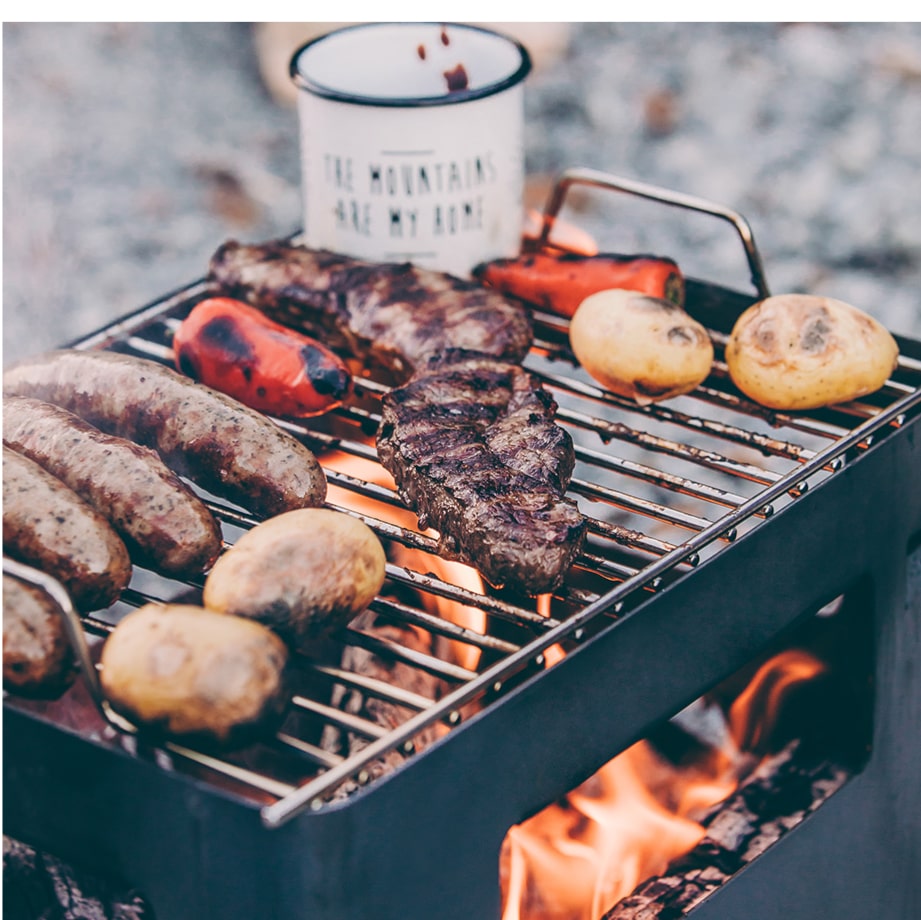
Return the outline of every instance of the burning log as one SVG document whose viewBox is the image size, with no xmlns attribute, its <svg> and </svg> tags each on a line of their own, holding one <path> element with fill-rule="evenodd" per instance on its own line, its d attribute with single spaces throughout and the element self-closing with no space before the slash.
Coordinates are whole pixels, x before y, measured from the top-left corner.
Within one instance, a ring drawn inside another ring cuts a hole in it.
<svg viewBox="0 0 921 920">
<path fill-rule="evenodd" d="M 811 760 L 799 755 L 799 742 L 793 741 L 775 755 L 765 760 L 730 797 L 701 822 L 708 830 L 695 848 L 671 864 L 666 874 L 648 879 L 604 915 L 602 920 L 656 920 L 660 918 L 683 916 L 716 890 L 734 874 L 760 855 L 840 788 L 848 777 L 848 771 L 833 762 Z"/>
</svg>

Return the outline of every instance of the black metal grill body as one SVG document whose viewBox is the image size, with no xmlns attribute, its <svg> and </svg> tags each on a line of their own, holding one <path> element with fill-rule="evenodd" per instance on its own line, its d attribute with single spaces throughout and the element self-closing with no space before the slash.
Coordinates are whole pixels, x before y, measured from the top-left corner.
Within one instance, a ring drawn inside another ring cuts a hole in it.
<svg viewBox="0 0 921 920">
<path fill-rule="evenodd" d="M 339 803 L 301 812 L 280 827 L 265 827 L 257 804 L 189 776 L 163 770 L 152 759 L 123 752 L 115 745 L 65 731 L 10 703 L 4 721 L 5 831 L 77 864 L 125 879 L 149 898 L 159 918 L 362 920 L 499 918 L 498 854 L 507 829 L 563 794 L 650 730 L 742 666 L 809 613 L 864 579 L 872 585 L 876 653 L 873 751 L 866 768 L 807 821 L 697 909 L 700 917 L 914 917 L 921 903 L 921 783 L 916 766 L 921 719 L 919 587 L 908 578 L 909 554 L 921 536 L 921 417 L 915 414 L 898 427 L 889 427 L 845 466 L 740 538 L 586 638 L 550 669 L 535 672 L 396 771 Z M 726 329 L 747 298 L 712 286 L 690 286 L 692 312 L 714 329 Z M 901 340 L 903 354 L 921 359 L 921 345 Z"/>
</svg>

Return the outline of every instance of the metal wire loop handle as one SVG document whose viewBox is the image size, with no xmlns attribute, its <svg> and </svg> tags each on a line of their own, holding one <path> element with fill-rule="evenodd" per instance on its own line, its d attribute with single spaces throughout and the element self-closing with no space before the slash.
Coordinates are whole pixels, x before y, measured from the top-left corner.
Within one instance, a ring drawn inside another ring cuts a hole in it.
<svg viewBox="0 0 921 920">
<path fill-rule="evenodd" d="M 545 205 L 541 230 L 537 243 L 537 248 L 542 248 L 548 244 L 551 231 L 569 190 L 573 185 L 584 185 L 618 191 L 673 206 L 714 216 L 727 221 L 734 227 L 742 243 L 748 264 L 752 282 L 761 300 L 770 294 L 760 254 L 755 243 L 752 230 L 746 219 L 733 210 L 697 197 L 584 167 L 573 167 L 565 170 L 557 179 Z"/>
</svg>

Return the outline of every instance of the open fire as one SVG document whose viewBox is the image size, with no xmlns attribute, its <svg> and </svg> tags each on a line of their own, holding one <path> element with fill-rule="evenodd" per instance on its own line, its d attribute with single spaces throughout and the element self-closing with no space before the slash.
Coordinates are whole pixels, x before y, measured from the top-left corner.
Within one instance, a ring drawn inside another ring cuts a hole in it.
<svg viewBox="0 0 921 920">
<path fill-rule="evenodd" d="M 740 695 L 726 709 L 701 699 L 677 718 L 683 724 L 696 724 L 699 732 L 706 732 L 708 743 L 695 758 L 674 765 L 647 740 L 638 742 L 603 766 L 599 771 L 560 801 L 510 829 L 504 842 L 500 862 L 503 903 L 502 920 L 596 920 L 647 878 L 662 874 L 674 859 L 692 850 L 707 833 L 700 819 L 731 795 L 768 754 L 762 752 L 791 689 L 820 675 L 826 666 L 809 652 L 794 649 L 779 653 L 763 664 Z"/>
</svg>

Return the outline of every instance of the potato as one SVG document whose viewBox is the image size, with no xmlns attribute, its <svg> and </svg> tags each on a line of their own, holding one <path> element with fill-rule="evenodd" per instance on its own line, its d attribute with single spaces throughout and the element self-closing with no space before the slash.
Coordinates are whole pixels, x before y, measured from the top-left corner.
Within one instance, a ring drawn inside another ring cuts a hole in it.
<svg viewBox="0 0 921 920">
<path fill-rule="evenodd" d="M 289 652 L 282 640 L 266 627 L 246 619 L 228 616 L 191 605 L 150 603 L 127 615 L 114 629 L 102 648 L 101 688 L 112 707 L 134 723 L 159 733 L 225 744 L 249 739 L 258 729 L 270 726 L 281 713 L 286 696 L 283 674 Z"/>
<path fill-rule="evenodd" d="M 713 345 L 704 327 L 671 301 L 622 289 L 609 289 L 589 296 L 579 306 L 571 321 L 569 335 L 573 352 L 586 371 L 606 389 L 644 405 L 691 391 L 708 376 L 713 362 Z"/>
<path fill-rule="evenodd" d="M 878 321 L 847 303 L 827 297 L 801 294 L 785 294 L 766 298 L 748 308 L 737 320 L 727 343 L 725 356 L 731 378 L 737 387 L 754 401 L 769 408 L 788 410 L 810 409 L 851 400 L 879 389 L 897 365 L 898 347 L 892 336 Z"/>
<path fill-rule="evenodd" d="M 300 644 L 348 622 L 366 607 L 383 586 L 386 558 L 381 542 L 366 524 L 345 513 L 327 509 L 298 509 L 269 518 L 245 534 L 215 563 L 204 584 L 203 604 L 210 609 L 255 619 L 269 626 L 293 644 Z"/>
</svg>

